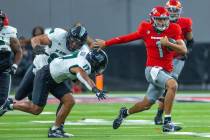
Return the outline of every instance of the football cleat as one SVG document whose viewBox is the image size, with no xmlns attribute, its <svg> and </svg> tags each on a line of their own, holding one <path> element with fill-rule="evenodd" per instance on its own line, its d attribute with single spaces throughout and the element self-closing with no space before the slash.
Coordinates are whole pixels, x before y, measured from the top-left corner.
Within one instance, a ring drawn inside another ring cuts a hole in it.
<svg viewBox="0 0 210 140">
<path fill-rule="evenodd" d="M 10 104 L 14 103 L 12 102 L 14 101 L 10 98 L 8 98 L 6 102 L 4 104 L 0 110 L 0 116 L 2 116 L 8 111 L 13 109 L 10 108 Z"/>
<path fill-rule="evenodd" d="M 65 134 L 64 135 L 70 136 L 68 137 L 73 137 L 75 135 L 65 132 L 64 129 L 64 124 L 61 124 L 60 129 L 61 127 L 61 131 Z"/>
<path fill-rule="evenodd" d="M 58 128 L 54 130 L 52 130 L 52 128 L 49 129 L 48 134 L 48 138 L 68 138 L 74 135 L 70 134 L 72 135 L 69 135 L 65 134 L 65 133 L 61 127 Z"/>
<path fill-rule="evenodd" d="M 170 122 L 168 123 L 163 125 L 163 127 L 162 131 L 165 132 L 174 132 L 179 131 L 183 128 L 182 127 L 174 125 L 172 122 Z"/>
<path fill-rule="evenodd" d="M 124 119 L 128 116 L 125 112 L 127 112 L 127 109 L 124 107 L 122 107 L 119 112 L 119 114 L 117 118 L 113 121 L 113 129 L 115 129 L 119 128 Z"/>
<path fill-rule="evenodd" d="M 163 123 L 163 121 L 162 116 L 158 116 L 158 114 L 154 119 L 155 126 L 156 125 L 162 125 Z"/>
</svg>

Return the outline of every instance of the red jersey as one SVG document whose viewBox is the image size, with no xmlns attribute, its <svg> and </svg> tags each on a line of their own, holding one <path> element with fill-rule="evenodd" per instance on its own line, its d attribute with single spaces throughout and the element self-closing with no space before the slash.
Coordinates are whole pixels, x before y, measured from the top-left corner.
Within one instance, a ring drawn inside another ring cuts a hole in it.
<svg viewBox="0 0 210 140">
<path fill-rule="evenodd" d="M 143 39 L 146 47 L 147 53 L 147 59 L 146 66 L 157 66 L 161 67 L 165 70 L 169 72 L 171 72 L 173 69 L 172 63 L 173 59 L 173 51 L 168 50 L 167 47 L 163 46 L 160 45 L 160 39 L 165 36 L 176 40 L 181 39 L 181 31 L 180 26 L 174 23 L 170 23 L 169 27 L 164 31 L 159 33 L 158 33 L 150 22 L 143 21 L 140 24 L 137 31 L 133 33 L 126 35 L 110 39 L 105 42 L 105 45 L 108 46 L 116 44 L 124 43 L 140 39 Z"/>
<path fill-rule="evenodd" d="M 176 23 L 181 27 L 182 33 L 182 39 L 185 40 L 186 38 L 186 34 L 190 32 L 192 32 L 192 22 L 191 18 L 184 17 L 180 17 L 177 21 Z"/>
<path fill-rule="evenodd" d="M 192 22 L 191 18 L 184 17 L 180 17 L 177 21 L 178 22 L 174 22 L 177 24 L 181 27 L 182 33 L 182 39 L 185 40 L 186 40 L 186 37 L 187 33 L 192 32 Z M 178 57 L 181 55 L 175 52 L 174 55 L 174 57 Z"/>
</svg>

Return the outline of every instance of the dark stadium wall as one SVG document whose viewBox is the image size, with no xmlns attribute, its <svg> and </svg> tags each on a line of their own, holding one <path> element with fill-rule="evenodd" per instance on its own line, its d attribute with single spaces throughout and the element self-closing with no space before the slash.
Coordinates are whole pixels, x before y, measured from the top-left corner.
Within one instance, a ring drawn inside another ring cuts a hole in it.
<svg viewBox="0 0 210 140">
<path fill-rule="evenodd" d="M 145 78 L 145 74 L 144 72 L 145 68 L 146 56 L 145 48 L 143 44 L 137 45 L 128 44 L 124 45 L 119 45 L 112 47 L 108 47 L 106 50 L 108 54 L 109 58 L 109 64 L 107 69 L 105 73 L 105 87 L 111 90 L 146 90 L 148 84 Z M 210 58 L 210 43 L 196 43 L 193 48 L 193 50 L 188 57 L 186 61 L 184 69 L 179 78 L 179 88 L 183 90 L 191 89 L 192 90 L 210 90 L 210 64 L 209 66 Z"/>
</svg>

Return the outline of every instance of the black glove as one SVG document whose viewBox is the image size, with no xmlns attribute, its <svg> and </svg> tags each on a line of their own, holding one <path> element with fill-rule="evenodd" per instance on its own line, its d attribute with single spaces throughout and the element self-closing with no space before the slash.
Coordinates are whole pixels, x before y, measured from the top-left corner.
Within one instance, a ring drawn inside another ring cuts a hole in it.
<svg viewBox="0 0 210 140">
<path fill-rule="evenodd" d="M 106 99 L 106 93 L 108 92 L 101 90 L 97 89 L 99 88 L 93 87 L 92 89 L 92 93 L 93 91 L 96 95 L 99 101 L 100 100 Z"/>
<path fill-rule="evenodd" d="M 33 54 L 35 55 L 44 54 L 48 55 L 45 51 L 45 46 L 37 45 L 33 50 Z"/>
<path fill-rule="evenodd" d="M 194 44 L 194 39 L 190 40 L 187 40 L 186 47 L 187 45 L 188 53 L 190 53 L 191 52 Z"/>
<path fill-rule="evenodd" d="M 53 54 L 50 54 L 48 59 L 48 63 L 51 63 L 52 59 L 53 61 L 54 59 L 59 57 L 59 55 L 55 53 L 51 53 Z"/>
<path fill-rule="evenodd" d="M 12 75 L 15 75 L 17 70 L 18 66 L 17 64 L 13 64 L 10 69 L 10 72 L 8 72 Z"/>
</svg>

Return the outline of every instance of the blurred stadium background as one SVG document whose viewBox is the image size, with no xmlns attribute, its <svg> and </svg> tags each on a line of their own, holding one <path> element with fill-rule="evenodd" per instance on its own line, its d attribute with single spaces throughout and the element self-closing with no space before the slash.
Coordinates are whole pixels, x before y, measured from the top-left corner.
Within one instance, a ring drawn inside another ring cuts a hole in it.
<svg viewBox="0 0 210 140">
<path fill-rule="evenodd" d="M 209 108 L 209 98 L 210 94 L 208 94 L 210 87 L 210 40 L 209 36 L 210 30 L 209 26 L 210 24 L 209 11 L 210 0 L 181 0 L 183 7 L 183 11 L 182 16 L 191 17 L 193 21 L 193 31 L 195 43 L 192 53 L 190 54 L 179 80 L 179 88 L 186 101 L 193 101 L 194 95 L 200 99 L 198 103 L 185 102 L 175 104 L 175 120 L 181 122 L 186 131 L 191 131 L 188 133 L 170 136 L 162 134 L 159 126 L 155 126 L 144 124 L 127 126 L 118 131 L 113 131 L 110 123 L 116 116 L 119 108 L 123 105 L 131 106 L 133 99 L 139 99 L 140 95 L 144 95 L 147 85 L 144 74 L 145 62 L 146 58 L 145 49 L 142 42 L 137 41 L 131 43 L 108 48 L 106 50 L 109 56 L 109 65 L 105 73 L 105 88 L 109 90 L 112 100 L 112 93 L 120 93 L 117 95 L 120 99 L 114 103 L 110 101 L 99 103 L 95 100 L 96 104 L 89 104 L 87 99 L 82 105 L 80 102 L 83 97 L 75 95 L 78 103 L 69 117 L 68 121 L 79 122 L 89 118 L 102 119 L 110 122 L 103 124 L 84 125 L 84 128 L 79 125 L 67 126 L 66 130 L 77 135 L 74 139 L 106 139 L 119 140 L 127 139 L 155 139 L 206 139 L 204 133 L 210 133 Z M 59 27 L 67 29 L 76 22 L 79 21 L 86 26 L 91 37 L 105 39 L 135 31 L 140 21 L 147 18 L 151 8 L 157 5 L 164 5 L 167 0 L 15 0 L 0 0 L 0 9 L 7 13 L 11 25 L 18 29 L 19 37 L 23 36 L 30 39 L 32 30 L 36 26 L 42 26 L 45 28 L 52 28 Z M 46 136 L 47 128 L 51 122 L 45 122 L 48 124 L 41 124 L 33 122 L 34 120 L 45 121 L 52 121 L 56 117 L 52 114 L 57 106 L 53 105 L 48 105 L 45 111 L 51 113 L 38 116 L 27 115 L 16 111 L 8 114 L 6 117 L 0 118 L 0 138 L 9 139 L 16 137 L 16 139 L 42 138 Z M 154 106 L 151 110 L 141 114 L 134 115 L 131 120 L 153 120 L 156 110 Z M 19 84 L 15 76 L 13 88 Z M 131 97 L 124 101 L 121 96 Z M 87 108 L 91 110 L 87 114 Z M 22 79 L 20 74 L 18 80 Z M 115 92 L 117 91 L 127 91 L 125 92 Z"/>
<path fill-rule="evenodd" d="M 148 14 L 153 6 L 158 5 L 164 5 L 167 0 L 99 0 L 60 0 L 59 2 L 56 0 L 23 0 L 19 1 L 5 0 L 1 0 L 1 9 L 6 12 L 9 17 L 11 25 L 15 26 L 18 30 L 19 36 L 30 37 L 33 27 L 39 25 L 45 28 L 52 28 L 57 27 L 68 28 L 73 24 L 78 21 L 84 24 L 87 28 L 91 37 L 96 38 L 107 39 L 116 36 L 129 33 L 135 31 L 140 21 L 147 18 Z M 180 77 L 180 89 L 188 89 L 205 90 L 210 89 L 210 66 L 208 63 L 210 59 L 209 50 L 210 43 L 209 36 L 210 31 L 209 24 L 210 26 L 209 10 L 210 0 L 204 0 L 200 1 L 196 0 L 182 0 L 183 8 L 183 16 L 191 17 L 193 21 L 193 28 L 194 38 L 196 42 L 191 55 L 190 55 L 183 72 Z M 105 86 L 110 90 L 145 90 L 147 86 L 144 76 L 145 54 L 145 49 L 142 43 L 140 44 L 140 46 L 138 41 L 127 44 L 122 47 L 111 47 L 107 49 L 110 60 L 109 66 L 105 74 Z"/>
</svg>

